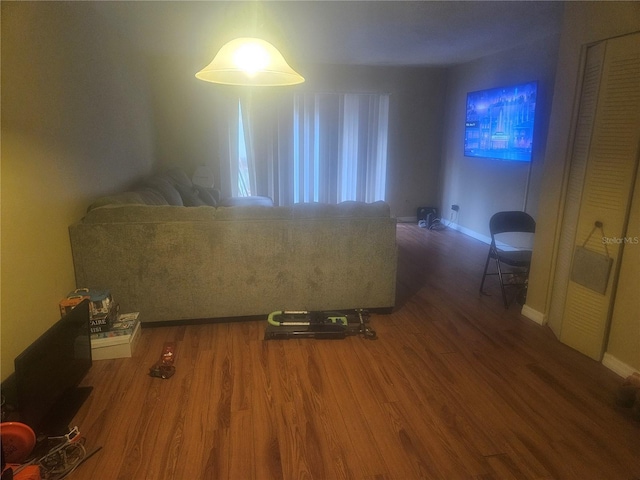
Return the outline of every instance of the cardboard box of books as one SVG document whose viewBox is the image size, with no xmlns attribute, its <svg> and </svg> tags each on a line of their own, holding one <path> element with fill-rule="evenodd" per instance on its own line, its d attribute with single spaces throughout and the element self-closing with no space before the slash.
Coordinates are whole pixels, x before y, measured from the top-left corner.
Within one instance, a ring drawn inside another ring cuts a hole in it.
<svg viewBox="0 0 640 480">
<path fill-rule="evenodd" d="M 112 309 L 109 313 L 105 314 L 97 314 L 92 316 L 89 321 L 90 325 L 90 333 L 93 334 L 104 332 L 111 330 L 113 324 L 116 322 L 118 315 L 115 309 Z"/>
<path fill-rule="evenodd" d="M 131 357 L 140 334 L 141 328 L 139 318 L 139 311 L 133 313 L 119 314 L 116 321 L 110 325 L 110 329 L 91 334 L 92 359 L 96 360 Z"/>
</svg>

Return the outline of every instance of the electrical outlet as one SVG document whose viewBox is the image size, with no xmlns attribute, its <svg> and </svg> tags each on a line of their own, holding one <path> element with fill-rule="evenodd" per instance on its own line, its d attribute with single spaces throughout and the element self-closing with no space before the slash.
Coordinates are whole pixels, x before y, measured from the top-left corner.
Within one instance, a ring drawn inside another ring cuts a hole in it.
<svg viewBox="0 0 640 480">
<path fill-rule="evenodd" d="M 454 210 L 452 211 L 458 212 L 459 210 L 459 205 L 455 204 L 454 204 L 452 205 L 451 206 L 451 210 Z"/>
</svg>

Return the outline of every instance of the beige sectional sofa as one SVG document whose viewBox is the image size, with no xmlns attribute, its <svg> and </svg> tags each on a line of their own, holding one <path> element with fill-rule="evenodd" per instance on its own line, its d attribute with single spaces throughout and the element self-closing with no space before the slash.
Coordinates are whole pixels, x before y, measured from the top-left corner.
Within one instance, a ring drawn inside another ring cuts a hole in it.
<svg viewBox="0 0 640 480">
<path fill-rule="evenodd" d="M 166 204 L 147 191 L 143 196 L 130 192 L 96 201 L 83 219 L 69 228 L 77 287 L 109 289 L 123 311 L 139 311 L 143 322 L 155 322 L 264 315 L 273 311 L 287 309 L 328 310 L 359 308 L 391 309 L 395 302 L 397 253 L 396 246 L 396 223 L 386 203 L 297 204 L 290 207 L 267 206 L 262 202 L 242 202 L 234 206 L 190 206 Z"/>
</svg>

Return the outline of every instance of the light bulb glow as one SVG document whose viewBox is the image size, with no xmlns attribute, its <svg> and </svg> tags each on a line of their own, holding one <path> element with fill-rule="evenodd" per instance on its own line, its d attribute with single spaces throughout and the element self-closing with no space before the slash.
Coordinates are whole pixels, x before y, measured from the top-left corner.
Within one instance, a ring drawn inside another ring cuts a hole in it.
<svg viewBox="0 0 640 480">
<path fill-rule="evenodd" d="M 223 45 L 209 65 L 204 68 L 196 74 L 196 78 L 208 82 L 232 85 L 259 86 L 278 86 L 293 85 L 304 82 L 304 78 L 289 66 L 279 51 L 271 44 L 261 39 L 255 38 L 236 38 Z"/>
<path fill-rule="evenodd" d="M 233 54 L 233 63 L 240 69 L 246 72 L 248 75 L 253 76 L 257 72 L 266 68 L 269 64 L 269 54 L 262 46 L 255 43 L 249 43 L 240 46 Z"/>
</svg>

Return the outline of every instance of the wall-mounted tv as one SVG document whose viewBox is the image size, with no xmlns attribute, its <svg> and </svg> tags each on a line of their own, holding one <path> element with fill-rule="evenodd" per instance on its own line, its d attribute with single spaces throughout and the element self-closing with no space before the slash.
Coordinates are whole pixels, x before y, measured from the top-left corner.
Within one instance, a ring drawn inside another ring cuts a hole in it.
<svg viewBox="0 0 640 480">
<path fill-rule="evenodd" d="M 498 159 L 508 161 L 531 162 L 532 152 L 537 92 L 537 82 L 530 82 L 511 86 L 488 89 L 467 93 L 466 110 L 464 156 L 479 157 Z"/>
</svg>

